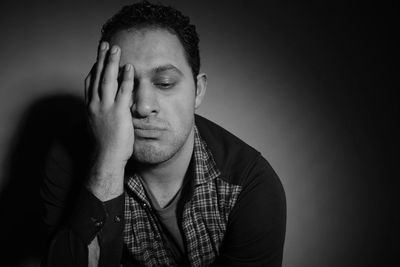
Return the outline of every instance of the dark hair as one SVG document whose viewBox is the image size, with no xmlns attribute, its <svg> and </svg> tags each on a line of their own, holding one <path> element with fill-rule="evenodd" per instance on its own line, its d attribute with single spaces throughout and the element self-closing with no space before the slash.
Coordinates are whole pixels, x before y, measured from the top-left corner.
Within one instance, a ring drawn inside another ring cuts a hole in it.
<svg viewBox="0 0 400 267">
<path fill-rule="evenodd" d="M 158 4 L 153 4 L 147 1 L 143 1 L 131 5 L 125 6 L 105 23 L 102 28 L 101 34 L 101 41 L 110 41 L 113 35 L 122 30 L 134 29 L 141 29 L 149 27 L 162 28 L 176 35 L 180 41 L 185 51 L 185 56 L 191 68 L 195 82 L 200 69 L 199 42 L 199 38 L 194 25 L 190 23 L 189 17 L 185 16 L 179 11 L 171 7 Z"/>
</svg>

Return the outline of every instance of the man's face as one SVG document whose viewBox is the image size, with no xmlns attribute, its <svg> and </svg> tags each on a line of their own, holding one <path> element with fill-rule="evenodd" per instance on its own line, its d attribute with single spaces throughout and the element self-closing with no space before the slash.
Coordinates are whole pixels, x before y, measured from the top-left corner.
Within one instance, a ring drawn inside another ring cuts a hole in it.
<svg viewBox="0 0 400 267">
<path fill-rule="evenodd" d="M 188 142 L 188 137 L 192 134 L 196 101 L 196 86 L 191 69 L 184 55 L 184 49 L 177 37 L 166 30 L 160 29 L 142 29 L 144 30 L 121 31 L 112 38 L 111 45 L 117 45 L 122 49 L 120 66 L 130 63 L 134 68 L 134 97 L 131 109 L 135 134 L 133 158 L 139 162 L 153 164 L 164 162 L 170 159 L 180 151 Z"/>
</svg>

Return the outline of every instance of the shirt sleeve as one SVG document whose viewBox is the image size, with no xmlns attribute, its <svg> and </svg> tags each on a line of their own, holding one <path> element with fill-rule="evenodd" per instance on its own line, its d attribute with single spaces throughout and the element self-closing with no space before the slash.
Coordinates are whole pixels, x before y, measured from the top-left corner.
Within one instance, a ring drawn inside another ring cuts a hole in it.
<svg viewBox="0 0 400 267">
<path fill-rule="evenodd" d="M 228 221 L 227 230 L 223 244 L 221 248 L 220 255 L 215 262 L 215 266 L 264 266 L 273 267 L 282 265 L 283 249 L 286 227 L 286 203 L 285 194 L 281 182 L 267 161 L 260 156 L 256 162 L 249 171 L 247 176 L 244 180 L 243 188 L 231 213 Z"/>
<path fill-rule="evenodd" d="M 102 202 L 86 189 L 82 185 L 82 183 L 76 183 L 76 177 L 72 177 L 74 173 L 80 173 L 71 170 L 71 162 L 64 161 L 65 153 L 61 158 L 58 150 L 56 154 L 51 155 L 45 170 L 45 175 L 41 189 L 41 195 L 44 206 L 43 222 L 47 227 L 50 239 L 47 252 L 42 261 L 42 266 L 87 266 L 88 262 L 88 245 L 97 235 L 100 248 L 100 253 L 99 266 L 119 266 L 121 260 L 123 240 L 124 215 L 124 202 L 125 198 L 124 194 L 106 202 Z M 73 189 L 74 186 L 78 186 L 78 190 Z"/>
</svg>

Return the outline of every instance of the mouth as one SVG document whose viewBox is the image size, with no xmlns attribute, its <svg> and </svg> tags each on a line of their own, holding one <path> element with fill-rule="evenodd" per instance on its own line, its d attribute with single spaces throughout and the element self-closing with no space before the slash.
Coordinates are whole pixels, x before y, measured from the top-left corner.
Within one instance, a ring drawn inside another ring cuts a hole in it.
<svg viewBox="0 0 400 267">
<path fill-rule="evenodd" d="M 135 135 L 135 137 L 144 138 L 148 138 L 152 139 L 159 138 L 166 129 L 167 128 L 162 125 L 146 123 L 142 121 L 138 121 L 134 120 L 133 123 Z"/>
<path fill-rule="evenodd" d="M 145 129 L 135 128 L 134 130 L 135 138 L 150 139 L 155 139 L 159 138 L 162 134 L 162 131 L 160 130 L 149 129 Z"/>
</svg>

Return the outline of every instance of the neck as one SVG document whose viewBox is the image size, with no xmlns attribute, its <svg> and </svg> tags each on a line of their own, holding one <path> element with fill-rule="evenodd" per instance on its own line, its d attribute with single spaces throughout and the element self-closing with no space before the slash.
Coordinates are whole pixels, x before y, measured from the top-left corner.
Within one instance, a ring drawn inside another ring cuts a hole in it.
<svg viewBox="0 0 400 267">
<path fill-rule="evenodd" d="M 181 185 L 189 165 L 193 151 L 194 143 L 194 130 L 193 127 L 185 143 L 177 152 L 173 157 L 166 161 L 162 163 L 156 165 L 146 166 L 139 166 L 138 173 L 151 189 L 154 190 L 177 191 Z"/>
</svg>

